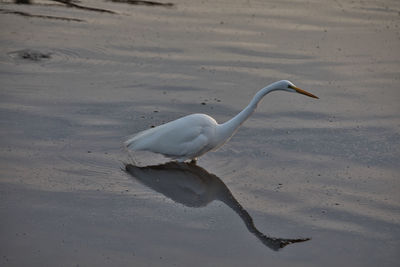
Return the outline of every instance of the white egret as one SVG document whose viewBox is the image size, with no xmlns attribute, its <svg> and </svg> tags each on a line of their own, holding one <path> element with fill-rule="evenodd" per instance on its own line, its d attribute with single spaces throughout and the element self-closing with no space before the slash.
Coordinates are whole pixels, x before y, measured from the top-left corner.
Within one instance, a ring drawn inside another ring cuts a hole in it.
<svg viewBox="0 0 400 267">
<path fill-rule="evenodd" d="M 264 96 L 271 92 L 280 90 L 288 92 L 299 93 L 310 97 L 319 98 L 297 87 L 291 81 L 283 80 L 271 84 L 257 92 L 247 107 L 234 117 L 225 123 L 219 124 L 211 117 L 205 114 L 192 114 L 150 129 L 138 133 L 134 135 L 124 143 L 127 148 L 134 151 L 148 151 L 161 154 L 169 158 L 182 162 L 188 160 L 194 160 L 211 150 L 216 150 L 231 138 L 244 121 L 253 113 Z"/>
</svg>

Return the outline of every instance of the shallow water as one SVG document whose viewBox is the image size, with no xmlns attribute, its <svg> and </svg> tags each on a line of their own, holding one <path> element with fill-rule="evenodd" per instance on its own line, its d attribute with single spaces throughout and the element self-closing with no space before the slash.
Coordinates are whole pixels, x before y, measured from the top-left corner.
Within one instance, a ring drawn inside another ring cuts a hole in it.
<svg viewBox="0 0 400 267">
<path fill-rule="evenodd" d="M 396 266 L 400 258 L 400 182 L 398 178 L 400 169 L 400 91 L 399 85 L 400 53 L 399 4 L 395 1 L 275 1 L 175 1 L 173 6 L 132 5 L 107 1 L 81 1 L 80 5 L 113 11 L 115 14 L 69 7 L 59 3 L 42 1 L 32 5 L 17 5 L 1 1 L 0 76 L 0 167 L 1 266 L 111 266 L 260 266 L 264 265 L 293 266 Z M 246 105 L 257 90 L 278 79 L 288 79 L 321 98 L 317 100 L 293 94 L 274 93 L 266 97 L 253 115 L 229 142 L 218 151 L 204 155 L 198 162 L 201 175 L 186 176 L 168 170 L 160 175 L 161 185 L 152 172 L 142 180 L 123 171 L 130 160 L 121 143 L 131 134 L 191 113 L 207 113 L 222 122 L 233 116 Z M 290 244 L 277 252 L 260 241 L 261 236 L 289 239 L 312 238 L 305 242 Z M 230 192 L 235 204 L 217 197 L 219 192 Z M 54 19 L 48 16 L 77 19 L 73 20 Z M 22 16 L 20 12 L 38 16 Z"/>
</svg>

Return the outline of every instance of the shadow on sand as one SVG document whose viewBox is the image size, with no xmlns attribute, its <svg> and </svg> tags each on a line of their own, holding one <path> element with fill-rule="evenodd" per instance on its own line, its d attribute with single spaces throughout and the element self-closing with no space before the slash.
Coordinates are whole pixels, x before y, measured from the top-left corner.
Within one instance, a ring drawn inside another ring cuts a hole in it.
<svg viewBox="0 0 400 267">
<path fill-rule="evenodd" d="M 222 180 L 215 175 L 208 172 L 194 163 L 184 163 L 171 162 L 161 165 L 138 167 L 128 163 L 125 167 L 127 172 L 134 178 L 146 186 L 162 194 L 176 202 L 180 203 L 188 207 L 203 207 L 215 200 L 221 201 L 227 205 L 237 213 L 243 221 L 250 233 L 254 235 L 265 245 L 272 250 L 276 251 L 290 244 L 302 242 L 310 240 L 310 238 L 288 239 L 271 237 L 264 234 L 256 228 L 252 218 L 249 214 L 235 198 Z"/>
</svg>

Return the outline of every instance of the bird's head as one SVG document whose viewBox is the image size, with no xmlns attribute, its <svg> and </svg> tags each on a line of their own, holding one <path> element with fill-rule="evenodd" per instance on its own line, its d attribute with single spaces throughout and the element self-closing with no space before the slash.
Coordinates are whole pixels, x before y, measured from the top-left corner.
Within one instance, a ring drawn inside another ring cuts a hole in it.
<svg viewBox="0 0 400 267">
<path fill-rule="evenodd" d="M 304 90 L 297 87 L 291 82 L 287 80 L 282 80 L 273 84 L 273 85 L 276 89 L 274 90 L 281 90 L 289 92 L 298 93 L 314 98 L 319 99 L 318 97 Z"/>
</svg>

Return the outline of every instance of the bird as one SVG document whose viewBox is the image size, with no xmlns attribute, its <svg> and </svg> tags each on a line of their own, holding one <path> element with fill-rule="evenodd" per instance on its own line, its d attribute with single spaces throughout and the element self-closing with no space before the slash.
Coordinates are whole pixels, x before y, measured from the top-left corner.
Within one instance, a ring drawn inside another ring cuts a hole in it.
<svg viewBox="0 0 400 267">
<path fill-rule="evenodd" d="M 130 151 L 146 151 L 160 154 L 174 161 L 182 162 L 189 161 L 196 162 L 199 157 L 210 151 L 215 151 L 229 140 L 235 134 L 238 129 L 252 114 L 256 110 L 257 106 L 264 96 L 274 91 L 282 91 L 301 94 L 318 99 L 318 97 L 304 90 L 297 87 L 291 82 L 287 80 L 282 80 L 273 83 L 263 88 L 256 93 L 248 105 L 239 113 L 231 119 L 223 123 L 219 124 L 215 119 L 208 115 L 199 113 L 188 115 L 158 126 L 140 132 L 132 136 L 124 142 L 125 147 Z"/>
</svg>

